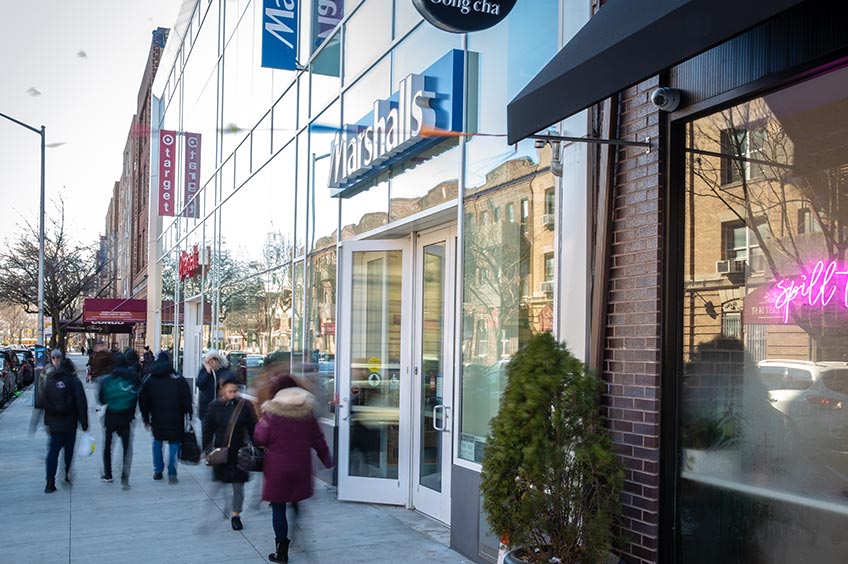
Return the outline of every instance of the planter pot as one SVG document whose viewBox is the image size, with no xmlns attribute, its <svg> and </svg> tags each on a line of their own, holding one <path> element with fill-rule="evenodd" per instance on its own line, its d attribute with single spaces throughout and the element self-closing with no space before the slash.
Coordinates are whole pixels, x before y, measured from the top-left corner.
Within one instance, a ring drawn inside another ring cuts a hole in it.
<svg viewBox="0 0 848 564">
<path fill-rule="evenodd" d="M 516 547 L 505 554 L 503 564 L 527 564 L 527 561 L 520 557 L 524 553 L 524 549 L 520 547 Z M 610 553 L 605 564 L 624 564 L 624 561 L 617 556 Z"/>
<path fill-rule="evenodd" d="M 741 454 L 739 450 L 733 449 L 723 449 L 715 450 L 695 449 L 683 448 L 683 459 L 684 470 L 700 473 L 724 474 L 735 473 L 741 469 Z"/>
</svg>

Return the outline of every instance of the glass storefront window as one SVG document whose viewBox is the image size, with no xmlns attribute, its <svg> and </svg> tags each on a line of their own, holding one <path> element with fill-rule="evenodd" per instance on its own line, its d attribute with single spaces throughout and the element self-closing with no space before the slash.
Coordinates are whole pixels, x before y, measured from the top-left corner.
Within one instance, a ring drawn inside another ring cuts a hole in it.
<svg viewBox="0 0 848 564">
<path fill-rule="evenodd" d="M 330 212 L 338 210 L 338 200 L 331 197 L 328 185 L 330 172 L 331 146 L 335 131 L 340 127 L 340 104 L 338 100 L 313 122 L 313 127 L 310 128 L 310 195 L 308 205 L 310 212 L 308 230 L 308 253 L 335 244 L 337 239 L 338 214 Z"/>
<path fill-rule="evenodd" d="M 310 382 L 312 390 L 318 400 L 318 415 L 332 419 L 335 409 L 334 399 L 335 395 L 336 313 L 336 248 L 332 247 L 309 258 L 308 265 L 307 328 L 307 344 L 309 352 L 309 360 L 312 369 L 306 375 Z"/>
<path fill-rule="evenodd" d="M 484 136 L 471 138 L 467 144 L 466 197 L 464 204 L 463 318 L 462 323 L 459 458 L 474 463 L 481 462 L 490 420 L 499 410 L 501 396 L 506 384 L 506 366 L 511 356 L 535 333 L 553 330 L 553 292 L 552 265 L 554 254 L 554 223 L 549 204 L 555 180 L 550 171 L 550 149 L 535 150 L 531 141 L 508 147 L 502 138 Z M 468 35 L 469 52 L 474 56 L 479 96 L 468 100 L 469 121 L 482 133 L 503 133 L 506 129 L 506 104 L 556 52 L 556 28 L 558 4 L 555 0 L 544 0 L 539 2 L 518 4 L 508 19 L 490 30 Z M 410 37 L 425 33 L 426 25 Z"/>
<path fill-rule="evenodd" d="M 344 34 L 344 83 L 348 83 L 361 72 L 383 52 L 390 43 L 392 36 L 392 0 L 370 0 L 360 6 L 345 25 Z"/>
<path fill-rule="evenodd" d="M 679 544 L 682 562 L 843 562 L 848 518 L 848 301 L 848 176 L 848 143 L 840 131 L 848 119 L 848 70 L 842 69 L 686 123 L 683 297 L 682 312 L 683 338 L 680 417 Z"/>
</svg>

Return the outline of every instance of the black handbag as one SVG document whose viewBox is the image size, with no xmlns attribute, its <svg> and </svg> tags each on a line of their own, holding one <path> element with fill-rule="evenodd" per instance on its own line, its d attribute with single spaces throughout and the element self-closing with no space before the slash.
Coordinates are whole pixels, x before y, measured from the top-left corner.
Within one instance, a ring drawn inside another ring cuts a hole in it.
<svg viewBox="0 0 848 564">
<path fill-rule="evenodd" d="M 199 464 L 201 456 L 201 450 L 196 437 L 191 421 L 186 417 L 186 423 L 181 440 L 179 456 L 178 457 L 181 462 L 188 464 Z"/>
<path fill-rule="evenodd" d="M 229 451 L 235 426 L 244 403 L 244 401 L 240 401 L 232 414 L 228 423 L 227 433 L 228 438 L 226 447 L 217 447 L 207 454 L 206 459 L 210 465 L 222 465 L 227 463 L 229 458 Z"/>
<path fill-rule="evenodd" d="M 259 472 L 263 471 L 265 455 L 264 448 L 254 445 L 250 440 L 247 444 L 239 449 L 237 459 L 237 467 L 241 470 L 247 472 Z"/>
</svg>

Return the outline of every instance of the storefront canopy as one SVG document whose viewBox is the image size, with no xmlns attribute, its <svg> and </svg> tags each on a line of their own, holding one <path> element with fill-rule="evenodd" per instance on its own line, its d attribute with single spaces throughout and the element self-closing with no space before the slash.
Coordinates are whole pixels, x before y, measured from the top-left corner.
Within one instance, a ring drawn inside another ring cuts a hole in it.
<svg viewBox="0 0 848 564">
<path fill-rule="evenodd" d="M 83 323 L 104 323 L 108 322 L 131 323 L 145 322 L 147 310 L 146 300 L 85 298 L 83 308 Z"/>
<path fill-rule="evenodd" d="M 797 0 L 609 0 L 507 106 L 508 142 L 513 144 L 614 94 L 737 35 L 803 1 Z"/>
</svg>

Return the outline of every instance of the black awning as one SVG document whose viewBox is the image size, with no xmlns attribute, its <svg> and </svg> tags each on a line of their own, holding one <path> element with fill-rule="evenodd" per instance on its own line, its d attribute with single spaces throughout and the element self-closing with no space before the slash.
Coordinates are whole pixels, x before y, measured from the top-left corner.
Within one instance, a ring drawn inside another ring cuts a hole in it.
<svg viewBox="0 0 848 564">
<path fill-rule="evenodd" d="M 508 142 L 512 144 L 651 76 L 702 52 L 747 30 L 803 0 L 609 0 L 508 105 Z"/>
</svg>

